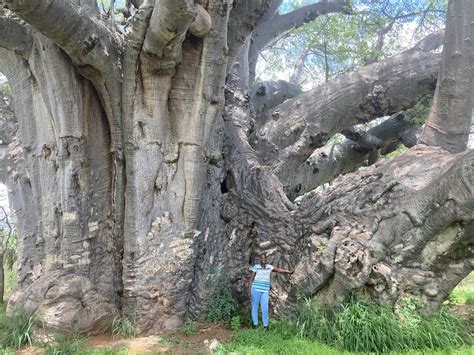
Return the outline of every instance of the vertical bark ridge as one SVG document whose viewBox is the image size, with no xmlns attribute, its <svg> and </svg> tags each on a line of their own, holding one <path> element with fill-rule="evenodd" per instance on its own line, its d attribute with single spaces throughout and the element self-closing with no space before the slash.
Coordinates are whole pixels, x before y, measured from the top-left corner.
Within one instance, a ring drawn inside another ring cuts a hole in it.
<svg viewBox="0 0 474 355">
<path fill-rule="evenodd" d="M 448 23 L 445 36 L 445 41 L 437 86 L 430 113 L 420 138 L 420 142 L 429 145 L 442 147 L 453 153 L 457 153 L 466 149 L 471 125 L 472 116 L 473 74 L 473 67 L 474 53 L 473 49 L 474 27 L 472 20 L 474 16 L 474 2 L 465 0 L 450 1 L 448 12 Z"/>
</svg>

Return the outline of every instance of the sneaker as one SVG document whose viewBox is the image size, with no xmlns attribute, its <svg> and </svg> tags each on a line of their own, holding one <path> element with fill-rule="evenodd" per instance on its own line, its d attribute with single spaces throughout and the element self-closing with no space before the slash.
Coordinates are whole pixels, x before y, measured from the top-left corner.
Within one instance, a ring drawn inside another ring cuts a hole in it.
<svg viewBox="0 0 474 355">
<path fill-rule="evenodd" d="M 258 325 L 253 325 L 253 329 L 258 329 Z"/>
<path fill-rule="evenodd" d="M 268 326 L 265 326 L 263 327 L 264 331 L 268 331 Z"/>
</svg>

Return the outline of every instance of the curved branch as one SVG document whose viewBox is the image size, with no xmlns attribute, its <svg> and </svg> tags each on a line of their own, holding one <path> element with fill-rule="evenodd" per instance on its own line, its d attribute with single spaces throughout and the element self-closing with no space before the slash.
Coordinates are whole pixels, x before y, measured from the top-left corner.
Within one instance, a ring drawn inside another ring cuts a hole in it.
<svg viewBox="0 0 474 355">
<path fill-rule="evenodd" d="M 14 12 L 37 30 L 52 40 L 66 52 L 78 66 L 91 66 L 102 74 L 115 70 L 111 67 L 115 65 L 120 57 L 120 40 L 112 31 L 100 22 L 89 16 L 89 10 L 78 6 L 68 1 L 52 0 L 4 0 L 5 6 Z M 117 72 L 116 76 L 120 77 Z"/>
<path fill-rule="evenodd" d="M 329 2 L 327 1 L 319 2 L 305 6 L 286 14 L 274 16 L 271 20 L 261 23 L 255 30 L 252 35 L 252 44 L 249 51 L 249 61 L 251 69 L 255 67 L 259 54 L 270 41 L 293 28 L 296 28 L 314 20 L 321 15 L 338 12 L 346 12 L 350 2 L 346 0 L 338 0 Z M 251 73 L 251 77 L 253 77 L 255 73 Z"/>
<path fill-rule="evenodd" d="M 412 136 L 417 129 L 410 121 L 407 121 L 403 112 L 395 115 L 364 133 L 363 137 L 372 137 L 371 141 L 375 142 L 375 146 L 370 146 L 366 139 L 363 140 L 365 144 L 351 140 L 346 140 L 338 144 L 328 145 L 314 151 L 310 157 L 294 171 L 289 171 L 279 178 L 285 186 L 289 196 L 292 200 L 298 196 L 310 191 L 326 183 L 331 181 L 339 175 L 348 173 L 356 170 L 365 164 L 371 152 L 376 151 L 380 148 L 382 154 L 388 153 L 402 142 L 410 148 L 416 143 L 416 139 L 410 142 L 406 138 L 411 134 Z"/>
<path fill-rule="evenodd" d="M 416 103 L 425 95 L 434 91 L 440 60 L 439 54 L 427 53 L 417 47 L 381 62 L 370 65 L 354 72 L 343 75 L 338 78 L 283 103 L 268 113 L 267 123 L 257 133 L 255 146 L 263 163 L 272 166 L 277 175 L 281 175 L 283 171 L 293 171 L 308 158 L 315 149 L 324 145 L 330 137 L 348 127 L 407 109 Z"/>
<path fill-rule="evenodd" d="M 13 51 L 17 54 L 25 58 L 28 57 L 32 47 L 33 41 L 29 28 L 21 23 L 10 13 L 8 11 L 0 10 L 0 33 L 2 34 L 0 37 L 0 47 Z"/>
<path fill-rule="evenodd" d="M 236 6 L 231 10 L 228 27 L 228 43 L 229 51 L 228 72 L 229 72 L 240 53 L 248 37 L 255 28 L 260 20 L 271 10 L 272 0 L 243 0 L 238 2 Z"/>
</svg>

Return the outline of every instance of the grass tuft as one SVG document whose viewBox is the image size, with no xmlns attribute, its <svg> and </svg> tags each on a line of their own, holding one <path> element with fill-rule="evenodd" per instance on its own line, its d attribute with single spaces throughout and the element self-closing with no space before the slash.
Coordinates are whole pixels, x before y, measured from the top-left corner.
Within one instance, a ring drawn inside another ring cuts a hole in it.
<svg viewBox="0 0 474 355">
<path fill-rule="evenodd" d="M 116 317 L 112 322 L 112 327 L 111 325 L 112 333 L 112 339 L 121 338 L 131 338 L 139 336 L 139 331 L 137 326 L 135 322 L 125 318 Z"/>
<path fill-rule="evenodd" d="M 11 348 L 18 349 L 25 345 L 32 345 L 32 339 L 31 334 L 35 317 L 35 313 L 28 312 L 21 309 L 15 312 L 11 317 L 6 317 L 2 309 L 0 317 L 0 348 L 6 349 Z"/>
</svg>

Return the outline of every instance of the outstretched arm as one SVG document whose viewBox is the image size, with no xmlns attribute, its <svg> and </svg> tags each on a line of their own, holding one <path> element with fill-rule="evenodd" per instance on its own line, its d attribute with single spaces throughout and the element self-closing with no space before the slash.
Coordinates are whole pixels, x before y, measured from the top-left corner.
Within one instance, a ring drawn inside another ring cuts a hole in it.
<svg viewBox="0 0 474 355">
<path fill-rule="evenodd" d="M 289 270 L 278 268 L 273 268 L 272 272 L 273 271 L 279 273 L 293 274 L 294 272 L 294 270 Z"/>
</svg>

